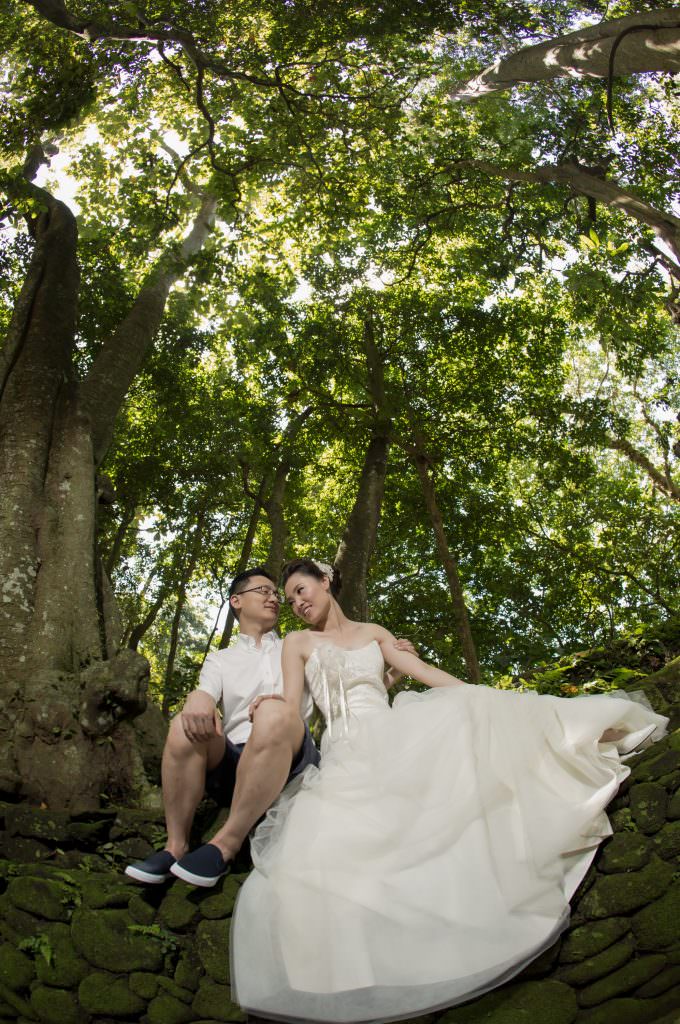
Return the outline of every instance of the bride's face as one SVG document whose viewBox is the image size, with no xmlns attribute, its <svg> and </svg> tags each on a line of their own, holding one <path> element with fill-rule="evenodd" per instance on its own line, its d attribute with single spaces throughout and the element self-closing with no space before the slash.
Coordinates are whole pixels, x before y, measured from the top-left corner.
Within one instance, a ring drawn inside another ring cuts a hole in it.
<svg viewBox="0 0 680 1024">
<path fill-rule="evenodd" d="M 286 583 L 285 590 L 286 599 L 296 616 L 306 622 L 313 624 L 327 614 L 330 602 L 329 583 L 328 578 L 319 579 L 301 572 L 292 574 Z"/>
</svg>

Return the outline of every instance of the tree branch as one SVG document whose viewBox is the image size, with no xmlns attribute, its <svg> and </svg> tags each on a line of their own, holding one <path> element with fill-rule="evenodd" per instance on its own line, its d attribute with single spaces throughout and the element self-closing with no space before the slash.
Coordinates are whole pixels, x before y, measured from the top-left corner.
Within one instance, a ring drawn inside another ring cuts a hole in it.
<svg viewBox="0 0 680 1024">
<path fill-rule="evenodd" d="M 505 91 L 522 82 L 542 81 L 566 76 L 578 78 L 609 78 L 612 70 L 612 57 L 615 57 L 615 71 L 621 76 L 656 71 L 677 72 L 680 68 L 680 16 L 677 9 L 662 9 L 611 20 L 525 48 L 494 63 L 450 96 L 453 101 L 465 100 L 472 101 L 492 92 Z"/>
</svg>

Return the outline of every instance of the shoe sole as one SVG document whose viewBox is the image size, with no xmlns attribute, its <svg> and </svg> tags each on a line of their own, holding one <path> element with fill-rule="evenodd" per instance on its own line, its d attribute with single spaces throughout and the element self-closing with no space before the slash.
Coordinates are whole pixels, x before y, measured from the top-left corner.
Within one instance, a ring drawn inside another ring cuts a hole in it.
<svg viewBox="0 0 680 1024">
<path fill-rule="evenodd" d="M 222 876 L 228 873 L 228 869 L 215 876 L 204 876 L 195 874 L 175 863 L 171 869 L 171 874 L 180 879 L 190 884 L 201 887 L 214 887 Z"/>
<path fill-rule="evenodd" d="M 146 884 L 161 884 L 171 877 L 169 872 L 162 874 L 153 874 L 131 866 L 127 866 L 124 872 L 126 876 L 136 881 Z"/>
</svg>

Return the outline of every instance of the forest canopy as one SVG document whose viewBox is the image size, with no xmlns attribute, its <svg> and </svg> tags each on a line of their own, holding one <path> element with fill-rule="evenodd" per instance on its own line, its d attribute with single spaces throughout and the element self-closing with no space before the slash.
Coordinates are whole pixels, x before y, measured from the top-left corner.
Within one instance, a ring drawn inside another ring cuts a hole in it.
<svg viewBox="0 0 680 1024">
<path fill-rule="evenodd" d="M 155 693 L 167 712 L 194 685 L 204 654 L 231 634 L 225 619 L 228 582 L 245 564 L 261 563 L 277 573 L 286 558 L 303 553 L 338 562 L 345 578 L 344 606 L 413 639 L 424 655 L 471 680 L 492 680 L 677 613 L 680 572 L 677 513 L 680 491 L 679 355 L 680 220 L 677 216 L 679 13 L 643 3 L 395 0 L 383 4 L 342 0 L 162 0 L 13 0 L 0 15 L 2 54 L 0 280 L 0 430 L 3 593 L 0 664 L 12 688 L 27 669 L 81 676 L 131 648 L 149 659 Z M 586 32 L 592 51 L 575 67 L 572 34 Z"/>
</svg>

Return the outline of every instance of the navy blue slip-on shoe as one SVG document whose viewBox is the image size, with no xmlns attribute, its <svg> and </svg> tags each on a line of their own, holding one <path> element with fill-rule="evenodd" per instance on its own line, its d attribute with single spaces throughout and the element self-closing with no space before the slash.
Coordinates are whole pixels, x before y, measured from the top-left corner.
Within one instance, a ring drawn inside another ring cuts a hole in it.
<svg viewBox="0 0 680 1024">
<path fill-rule="evenodd" d="M 125 875 L 136 881 L 147 884 L 160 884 L 170 877 L 171 868 L 177 859 L 169 851 L 163 850 L 152 854 L 143 861 L 132 863 L 125 868 Z"/>
<path fill-rule="evenodd" d="M 196 886 L 211 887 L 215 885 L 221 876 L 227 873 L 230 867 L 230 862 L 224 859 L 219 849 L 215 845 L 207 843 L 201 846 L 183 857 L 169 868 L 171 873 L 182 880 Z"/>
</svg>

